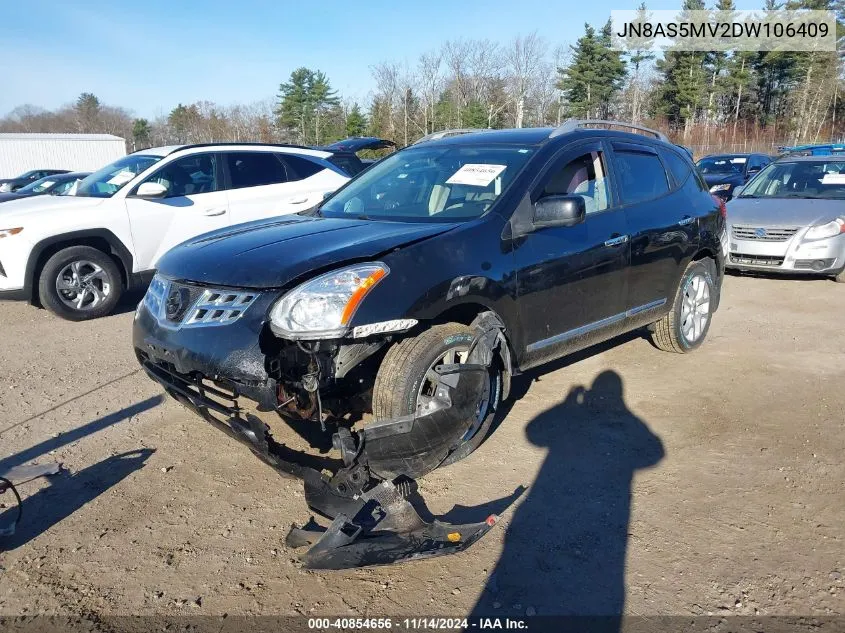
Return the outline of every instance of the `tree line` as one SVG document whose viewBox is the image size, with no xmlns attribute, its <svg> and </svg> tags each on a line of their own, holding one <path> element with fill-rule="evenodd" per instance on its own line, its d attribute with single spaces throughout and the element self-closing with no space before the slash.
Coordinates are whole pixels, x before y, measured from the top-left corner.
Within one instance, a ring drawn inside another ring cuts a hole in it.
<svg viewBox="0 0 845 633">
<path fill-rule="evenodd" d="M 125 137 L 130 151 L 153 145 L 225 141 L 290 142 L 316 146 L 349 136 L 375 135 L 406 145 L 431 132 L 452 128 L 497 128 L 560 125 L 566 117 L 609 118 L 645 123 L 666 131 L 675 140 L 699 149 L 770 150 L 774 144 L 840 139 L 845 106 L 842 102 L 843 68 L 841 55 L 833 52 L 690 52 L 669 49 L 660 54 L 645 40 L 640 49 L 624 52 L 611 48 L 611 24 L 585 25 L 583 35 L 572 45 L 556 45 L 533 33 L 502 42 L 488 39 L 452 39 L 412 60 L 381 60 L 370 67 L 375 87 L 365 104 L 340 96 L 324 71 L 302 67 L 293 71 L 275 97 L 261 102 L 224 106 L 206 101 L 177 105 L 167 114 L 152 120 L 136 118 L 125 108 L 102 104 L 94 94 L 82 93 L 75 103 L 50 111 L 24 104 L 0 119 L 0 131 L 47 132 L 105 132 Z M 842 0 L 765 0 L 762 9 L 830 9 L 843 16 Z M 734 0 L 717 0 L 713 6 L 702 0 L 683 0 L 682 11 L 712 9 L 735 11 Z M 639 6 L 641 17 L 648 18 L 648 6 Z"/>
</svg>

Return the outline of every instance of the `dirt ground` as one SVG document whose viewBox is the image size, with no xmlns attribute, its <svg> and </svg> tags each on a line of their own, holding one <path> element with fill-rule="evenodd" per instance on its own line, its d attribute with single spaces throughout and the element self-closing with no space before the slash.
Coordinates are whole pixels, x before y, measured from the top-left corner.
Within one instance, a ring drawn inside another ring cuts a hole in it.
<svg viewBox="0 0 845 633">
<path fill-rule="evenodd" d="M 558 614 L 815 615 L 845 614 L 845 338 L 845 287 L 826 280 L 791 280 L 729 276 L 706 344 L 692 356 L 661 353 L 640 335 L 627 336 L 518 380 L 515 400 L 494 435 L 469 459 L 429 475 L 421 486 L 431 511 L 462 520 L 482 520 L 491 512 L 502 511 L 502 520 L 489 535 L 463 554 L 391 567 L 327 573 L 302 570 L 283 540 L 289 525 L 309 518 L 299 482 L 282 479 L 241 447 L 170 400 L 138 370 L 130 344 L 132 303 L 120 314 L 91 323 L 68 323 L 24 304 L 0 302 L 0 468 L 31 462 L 61 461 L 69 473 L 24 484 L 25 516 L 19 534 L 0 543 L 0 615 L 166 614 L 463 615 L 475 612 Z M 504 510 L 521 485 L 528 489 Z"/>
</svg>

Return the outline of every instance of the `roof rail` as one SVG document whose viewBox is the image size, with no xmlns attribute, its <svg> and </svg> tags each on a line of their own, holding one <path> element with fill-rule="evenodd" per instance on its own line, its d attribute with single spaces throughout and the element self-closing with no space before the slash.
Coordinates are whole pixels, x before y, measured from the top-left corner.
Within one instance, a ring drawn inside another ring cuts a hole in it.
<svg viewBox="0 0 845 633">
<path fill-rule="evenodd" d="M 178 145 L 174 145 L 175 149 L 172 151 L 179 151 L 188 149 L 217 146 L 243 146 L 266 147 L 271 147 L 328 151 L 320 147 L 294 144 L 278 143 L 246 142 L 224 141 L 219 142 L 212 142 L 194 143 Z"/>
<path fill-rule="evenodd" d="M 412 144 L 442 139 L 443 138 L 465 134 L 488 131 L 487 129 L 457 128 L 459 129 L 449 129 L 431 133 L 413 142 Z"/>
<path fill-rule="evenodd" d="M 550 133 L 549 138 L 553 138 L 561 135 L 589 125 L 610 127 L 614 126 L 627 128 L 641 131 L 653 135 L 658 139 L 665 142 L 670 142 L 667 136 L 659 131 L 632 123 L 609 120 L 593 119 L 578 119 L 570 118 Z"/>
</svg>

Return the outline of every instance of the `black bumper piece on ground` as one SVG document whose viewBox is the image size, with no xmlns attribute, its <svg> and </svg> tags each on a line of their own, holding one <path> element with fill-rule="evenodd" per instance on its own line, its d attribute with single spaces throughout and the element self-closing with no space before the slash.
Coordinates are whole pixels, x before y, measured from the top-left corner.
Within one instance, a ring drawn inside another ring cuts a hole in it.
<svg viewBox="0 0 845 633">
<path fill-rule="evenodd" d="M 497 515 L 490 515 L 482 522 L 454 525 L 436 520 L 425 522 L 416 508 L 424 505 L 417 492 L 416 482 L 404 476 L 390 482 L 373 475 L 380 469 L 371 467 L 369 447 L 377 461 L 381 443 L 412 436 L 413 429 L 456 428 L 477 411 L 472 393 L 478 393 L 482 378 L 489 370 L 499 330 L 478 328 L 466 364 L 442 366 L 433 409 L 425 415 L 378 422 L 373 428 L 367 427 L 356 438 L 345 428 L 333 437 L 335 446 L 341 450 L 342 461 L 321 459 L 295 451 L 274 440 L 263 421 L 239 409 L 237 394 L 148 358 L 141 358 L 142 365 L 149 376 L 164 386 L 168 393 L 214 426 L 245 445 L 258 457 L 282 475 L 304 479 L 306 504 L 314 511 L 333 520 L 327 528 L 320 527 L 313 519 L 303 528 L 292 527 L 286 541 L 290 547 L 310 547 L 300 558 L 306 567 L 317 569 L 339 569 L 392 563 L 460 552 L 473 544 L 497 523 Z"/>
</svg>

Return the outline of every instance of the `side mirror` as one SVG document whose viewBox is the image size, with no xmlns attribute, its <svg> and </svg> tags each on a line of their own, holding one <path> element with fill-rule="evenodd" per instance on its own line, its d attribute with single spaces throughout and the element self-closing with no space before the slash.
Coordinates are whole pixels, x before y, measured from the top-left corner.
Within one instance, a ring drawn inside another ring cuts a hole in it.
<svg viewBox="0 0 845 633">
<path fill-rule="evenodd" d="M 143 182 L 138 188 L 136 194 L 137 197 L 146 198 L 159 198 L 163 197 L 167 194 L 168 188 L 162 184 L 157 182 Z"/>
<path fill-rule="evenodd" d="M 550 195 L 542 198 L 535 203 L 534 208 L 533 224 L 535 228 L 540 228 L 558 226 L 574 226 L 584 221 L 586 214 L 586 207 L 584 199 L 577 195 Z"/>
</svg>

